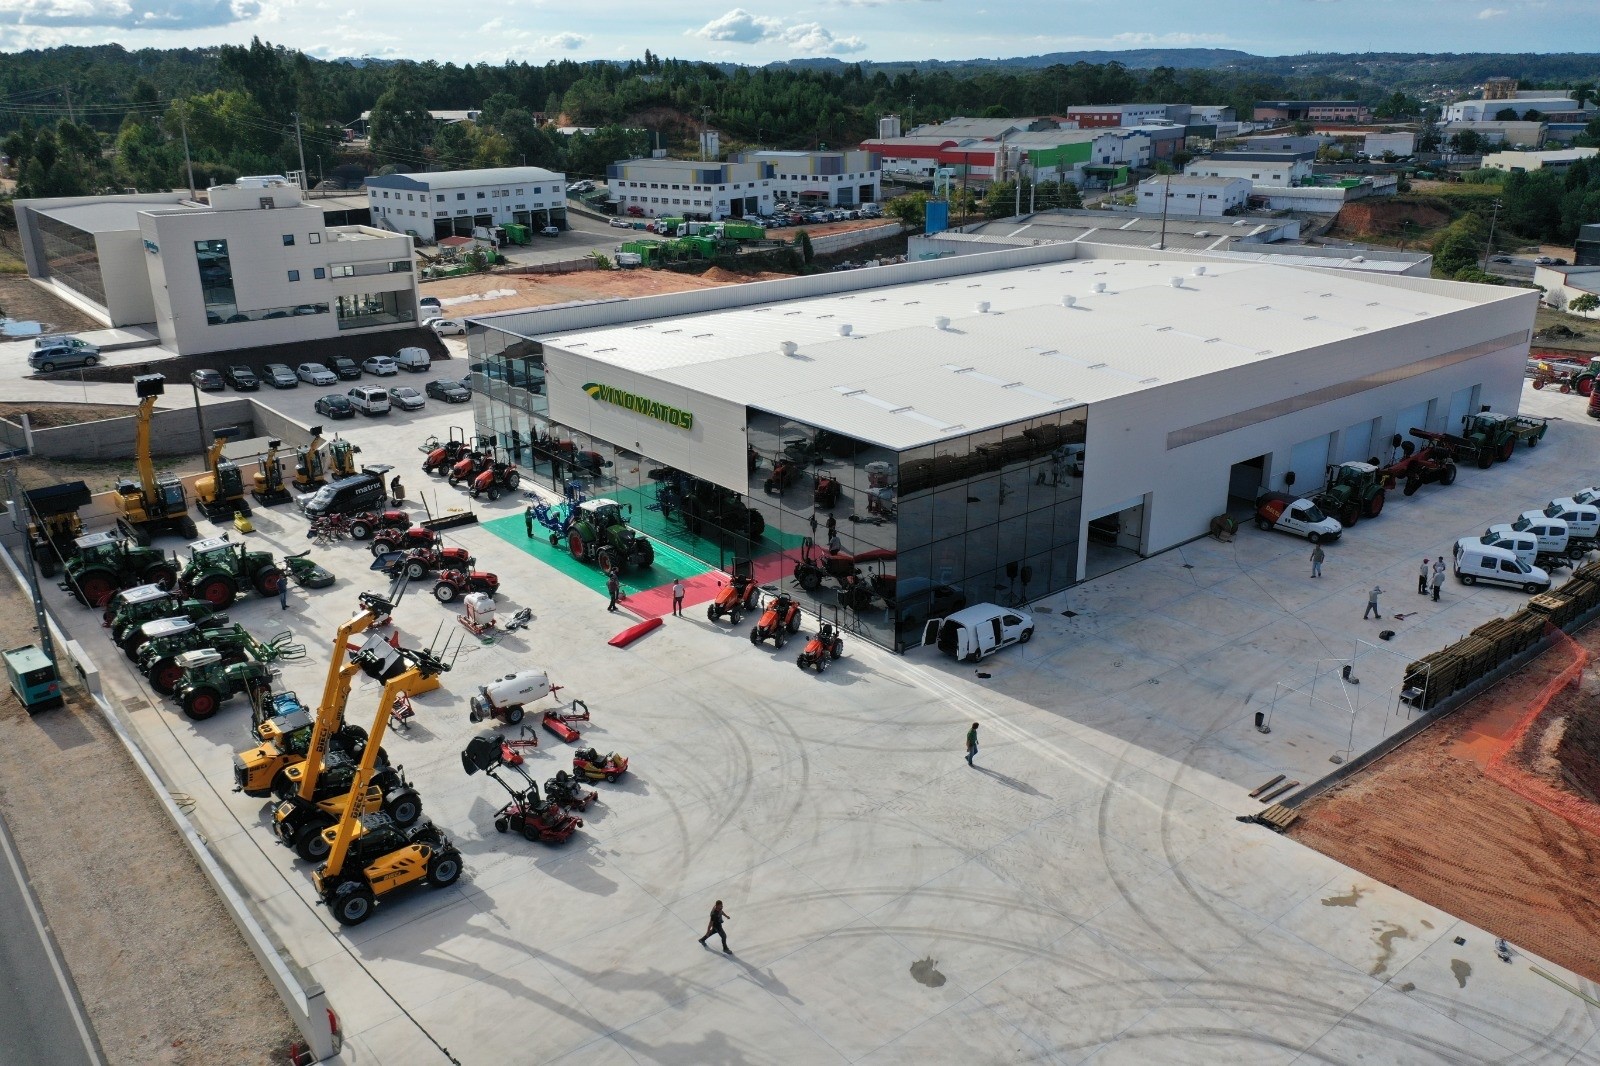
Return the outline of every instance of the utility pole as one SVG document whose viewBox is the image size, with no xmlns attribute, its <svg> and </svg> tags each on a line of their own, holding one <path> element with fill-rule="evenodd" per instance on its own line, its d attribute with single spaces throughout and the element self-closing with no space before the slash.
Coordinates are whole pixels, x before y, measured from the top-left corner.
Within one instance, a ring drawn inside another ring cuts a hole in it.
<svg viewBox="0 0 1600 1066">
<path fill-rule="evenodd" d="M 33 602 L 36 629 L 40 649 L 57 669 L 58 678 L 61 672 L 39 588 L 36 564 L 27 535 L 29 517 L 33 516 L 35 521 L 39 521 L 20 486 L 15 463 L 8 463 L 5 478 L 8 498 L 13 502 L 12 517 L 14 528 L 22 534 L 23 546 L 20 550 L 26 561 L 26 574 L 30 596 Z"/>
<path fill-rule="evenodd" d="M 187 174 L 190 199 L 193 200 L 196 196 L 195 184 L 192 163 L 187 135 L 186 114 L 186 104 L 180 102 L 178 106 Z"/>
<path fill-rule="evenodd" d="M 702 105 L 701 109 L 702 113 L 702 122 L 700 131 L 701 149 L 700 157 L 702 161 L 706 161 L 707 140 L 706 133 L 708 128 L 709 112 L 709 105 Z"/>
<path fill-rule="evenodd" d="M 1164 183 L 1160 240 L 1157 246 L 1157 250 L 1165 250 L 1165 234 L 1167 222 L 1168 204 L 1170 197 L 1170 174 L 1168 174 Z"/>
<path fill-rule="evenodd" d="M 1497 220 L 1498 212 L 1502 205 L 1500 199 L 1495 199 L 1492 203 L 1493 210 L 1482 268 L 1484 273 L 1488 273 L 1489 260 L 1492 253 L 1494 233 Z"/>
<path fill-rule="evenodd" d="M 308 180 L 301 132 L 300 113 L 297 111 L 293 113 L 300 168 L 300 188 L 305 189 Z"/>
<path fill-rule="evenodd" d="M 915 125 L 914 120 L 915 95 L 914 94 L 909 97 L 909 102 L 906 128 L 903 132 L 908 136 Z"/>
<path fill-rule="evenodd" d="M 69 115 L 69 120 L 75 124 L 75 115 L 71 99 L 71 94 L 70 85 L 65 88 L 65 97 Z"/>
</svg>

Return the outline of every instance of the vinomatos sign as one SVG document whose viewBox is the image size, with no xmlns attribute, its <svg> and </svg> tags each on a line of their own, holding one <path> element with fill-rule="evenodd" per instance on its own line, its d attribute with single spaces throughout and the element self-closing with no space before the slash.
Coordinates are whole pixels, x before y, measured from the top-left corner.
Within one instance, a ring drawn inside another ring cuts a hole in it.
<svg viewBox="0 0 1600 1066">
<path fill-rule="evenodd" d="M 596 401 L 609 403 L 687 431 L 693 428 L 693 414 L 658 402 L 645 397 L 604 384 L 591 382 L 583 385 L 583 391 Z"/>
</svg>

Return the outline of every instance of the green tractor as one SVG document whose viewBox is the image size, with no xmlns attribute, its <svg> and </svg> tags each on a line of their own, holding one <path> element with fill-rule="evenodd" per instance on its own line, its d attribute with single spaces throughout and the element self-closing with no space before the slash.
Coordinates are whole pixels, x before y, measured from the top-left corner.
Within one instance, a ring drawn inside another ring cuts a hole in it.
<svg viewBox="0 0 1600 1066">
<path fill-rule="evenodd" d="M 1348 462 L 1328 468 L 1327 482 L 1322 491 L 1314 496 L 1314 500 L 1325 512 L 1334 516 L 1346 527 L 1353 526 L 1362 518 L 1375 518 L 1382 512 L 1386 499 L 1382 476 L 1376 465 L 1360 462 Z"/>
<path fill-rule="evenodd" d="M 566 533 L 569 551 L 573 558 L 598 565 L 603 571 L 622 570 L 630 567 L 649 568 L 654 562 L 654 549 L 649 540 L 628 525 L 623 505 L 608 499 L 586 501 L 580 505 Z M 559 542 L 559 535 L 552 535 L 552 544 Z"/>
<path fill-rule="evenodd" d="M 143 627 L 146 622 L 175 617 L 194 622 L 211 618 L 215 612 L 210 602 L 185 599 L 176 593 L 156 585 L 143 585 L 117 593 L 105 608 L 106 623 L 113 641 L 133 660 L 146 640 Z"/>
<path fill-rule="evenodd" d="M 179 618 L 163 619 L 144 624 L 146 643 L 139 651 L 136 663 L 153 688 L 162 695 L 172 695 L 181 680 L 183 668 L 177 661 L 184 652 L 213 648 L 231 664 L 251 659 L 263 663 L 295 660 L 305 656 L 305 646 L 291 641 L 291 634 L 286 631 L 265 642 L 256 640 L 239 624 L 220 624 L 215 616 L 202 625 Z"/>
<path fill-rule="evenodd" d="M 1497 460 L 1503 462 L 1510 459 L 1514 453 L 1518 438 L 1511 421 L 1504 416 L 1482 412 L 1463 416 L 1461 437 L 1472 444 L 1475 449 L 1479 468 L 1486 468 Z"/>
<path fill-rule="evenodd" d="M 1548 419 L 1509 415 L 1493 412 L 1481 412 L 1464 418 L 1464 433 L 1470 438 L 1475 434 L 1480 434 L 1486 439 L 1493 441 L 1498 450 L 1498 458 L 1502 461 L 1510 460 L 1519 441 L 1526 442 L 1529 448 L 1535 447 L 1548 430 Z"/>
<path fill-rule="evenodd" d="M 79 537 L 75 542 L 77 554 L 68 560 L 65 567 L 65 581 L 59 585 L 86 606 L 102 607 L 120 590 L 143 584 L 171 587 L 178 574 L 175 562 L 160 550 L 144 547 L 110 533 L 102 532 Z"/>
<path fill-rule="evenodd" d="M 272 671 L 268 665 L 251 659 L 230 663 L 215 649 L 205 648 L 182 653 L 176 661 L 183 671 L 173 693 L 186 716 L 197 721 L 211 718 L 222 704 L 237 694 L 246 693 L 254 703 L 270 685 Z"/>
<path fill-rule="evenodd" d="M 208 601 L 218 610 L 225 609 L 236 600 L 241 588 L 252 588 L 263 597 L 277 596 L 284 573 L 275 562 L 272 553 L 248 550 L 243 544 L 234 544 L 225 536 L 198 540 L 190 545 L 191 560 L 178 579 L 178 587 L 184 594 Z"/>
</svg>

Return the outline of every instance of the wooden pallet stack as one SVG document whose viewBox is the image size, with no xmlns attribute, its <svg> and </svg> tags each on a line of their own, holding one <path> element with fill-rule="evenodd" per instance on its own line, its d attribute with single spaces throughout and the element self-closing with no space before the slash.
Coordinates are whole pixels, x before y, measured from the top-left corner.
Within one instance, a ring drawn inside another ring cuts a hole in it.
<svg viewBox="0 0 1600 1066">
<path fill-rule="evenodd" d="M 1466 659 L 1457 654 L 1453 645 L 1410 664 L 1405 672 L 1402 699 L 1424 711 L 1431 708 L 1471 681 L 1470 676 L 1464 680 Z"/>
<path fill-rule="evenodd" d="M 1525 611 L 1520 611 L 1513 615 L 1492 619 L 1472 631 L 1472 636 L 1492 642 L 1495 646 L 1495 662 L 1496 666 L 1504 663 L 1537 642 L 1542 634 L 1545 623 L 1543 616 Z"/>
<path fill-rule="evenodd" d="M 1557 627 L 1564 626 L 1580 613 L 1577 604 L 1567 596 L 1567 589 L 1563 586 L 1532 597 L 1528 602 L 1527 610 L 1546 617 L 1551 624 Z"/>
</svg>

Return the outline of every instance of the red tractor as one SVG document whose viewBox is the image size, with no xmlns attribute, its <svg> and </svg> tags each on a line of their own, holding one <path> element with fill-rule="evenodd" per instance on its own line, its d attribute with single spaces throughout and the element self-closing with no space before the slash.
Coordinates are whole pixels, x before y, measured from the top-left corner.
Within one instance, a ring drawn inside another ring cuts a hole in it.
<svg viewBox="0 0 1600 1066">
<path fill-rule="evenodd" d="M 449 470 L 447 477 L 447 483 L 453 487 L 462 482 L 470 483 L 480 474 L 492 466 L 494 459 L 492 448 L 464 452 L 462 456 Z"/>
<path fill-rule="evenodd" d="M 520 483 L 520 473 L 513 463 L 496 461 L 474 477 L 471 484 L 470 495 L 475 498 L 481 494 L 487 495 L 490 500 L 497 500 L 501 495 L 515 491 Z"/>
<path fill-rule="evenodd" d="M 837 505 L 841 494 L 841 485 L 838 479 L 830 475 L 818 473 L 814 477 L 813 502 L 815 507 L 825 510 L 830 510 Z"/>
<path fill-rule="evenodd" d="M 348 516 L 347 530 L 352 539 L 365 540 L 388 531 L 402 531 L 408 529 L 412 523 L 410 516 L 402 509 L 394 508 L 378 512 L 363 512 Z"/>
<path fill-rule="evenodd" d="M 442 539 L 437 531 L 421 526 L 411 526 L 403 529 L 387 529 L 380 532 L 375 536 L 371 545 L 372 554 L 376 556 L 392 551 L 411 551 L 419 549 L 435 549 L 442 546 Z"/>
<path fill-rule="evenodd" d="M 449 603 L 470 593 L 479 592 L 492 596 L 496 595 L 500 583 L 497 575 L 484 571 L 452 569 L 440 572 L 433 590 L 433 595 L 442 603 Z"/>
<path fill-rule="evenodd" d="M 1454 450 L 1447 444 L 1435 441 L 1420 449 L 1408 440 L 1399 444 L 1403 456 L 1379 471 L 1387 489 L 1391 490 L 1403 482 L 1403 494 L 1410 497 L 1425 484 L 1437 483 L 1446 487 L 1456 481 L 1457 471 Z"/>
<path fill-rule="evenodd" d="M 775 459 L 772 472 L 763 482 L 763 491 L 768 495 L 781 495 L 799 478 L 801 471 L 799 462 L 786 457 Z"/>
<path fill-rule="evenodd" d="M 730 579 L 728 584 L 721 586 L 715 599 L 708 604 L 707 615 L 710 621 L 715 622 L 724 614 L 728 615 L 734 625 L 738 625 L 746 611 L 754 609 L 758 601 L 758 589 L 753 579 L 749 575 L 735 573 Z"/>
<path fill-rule="evenodd" d="M 825 671 L 829 663 L 840 658 L 843 651 L 843 640 L 838 631 L 831 623 L 821 622 L 817 631 L 797 657 L 797 665 L 801 670 L 814 669 L 819 675 Z"/>
<path fill-rule="evenodd" d="M 422 467 L 425 473 L 431 475 L 447 473 L 467 452 L 468 446 L 464 439 L 456 438 L 440 443 L 427 452 Z"/>
<path fill-rule="evenodd" d="M 800 607 L 788 593 L 784 592 L 776 595 L 769 601 L 759 619 L 750 632 L 750 640 L 753 645 L 759 645 L 770 638 L 776 647 L 782 647 L 789 635 L 798 631 L 801 621 Z"/>
<path fill-rule="evenodd" d="M 400 564 L 409 579 L 420 580 L 432 572 L 463 571 L 470 573 L 476 559 L 464 548 L 454 547 L 413 549 L 405 554 L 404 561 Z"/>
</svg>

